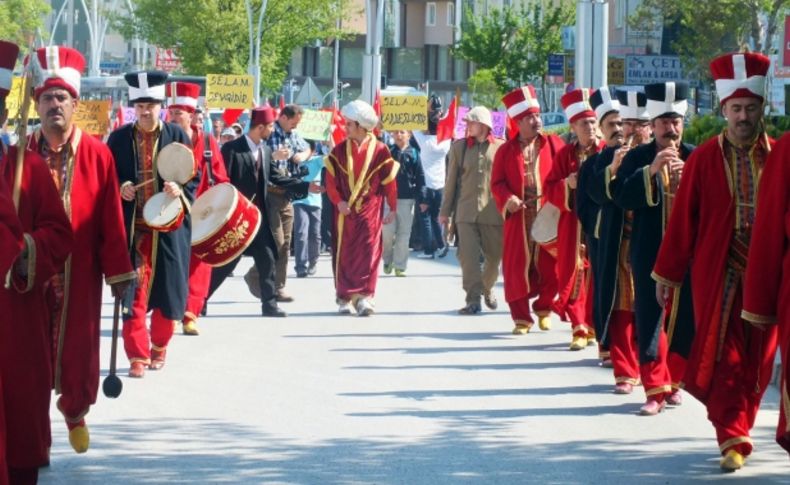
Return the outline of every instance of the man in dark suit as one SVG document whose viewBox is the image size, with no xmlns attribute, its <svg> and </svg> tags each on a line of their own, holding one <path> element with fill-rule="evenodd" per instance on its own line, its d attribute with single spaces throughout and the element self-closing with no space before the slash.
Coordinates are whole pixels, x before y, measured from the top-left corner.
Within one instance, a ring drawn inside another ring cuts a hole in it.
<svg viewBox="0 0 790 485">
<path fill-rule="evenodd" d="M 283 317 L 288 315 L 277 306 L 274 274 L 277 255 L 277 246 L 270 226 L 265 217 L 267 213 L 267 187 L 270 183 L 287 191 L 294 200 L 306 197 L 308 190 L 319 194 L 322 189 L 276 170 L 276 161 L 288 159 L 288 149 L 283 149 L 272 152 L 265 142 L 274 130 L 275 113 L 271 107 L 254 109 L 251 116 L 251 126 L 247 134 L 223 145 L 221 151 L 231 183 L 246 197 L 254 202 L 261 212 L 264 222 L 252 243 L 244 253 L 253 257 L 258 270 L 261 293 L 262 316 Z M 209 298 L 222 283 L 226 277 L 230 275 L 240 260 L 241 256 L 225 265 L 213 269 L 209 291 Z"/>
</svg>

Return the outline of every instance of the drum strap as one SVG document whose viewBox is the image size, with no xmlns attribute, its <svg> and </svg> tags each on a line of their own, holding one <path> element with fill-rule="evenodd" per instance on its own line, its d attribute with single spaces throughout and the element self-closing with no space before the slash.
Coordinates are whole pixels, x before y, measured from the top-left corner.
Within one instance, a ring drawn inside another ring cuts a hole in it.
<svg viewBox="0 0 790 485">
<path fill-rule="evenodd" d="M 213 176 L 212 165 L 212 154 L 210 142 L 210 135 L 208 132 L 204 132 L 204 146 L 203 157 L 208 175 L 208 179 L 210 187 L 215 185 L 215 181 Z"/>
</svg>

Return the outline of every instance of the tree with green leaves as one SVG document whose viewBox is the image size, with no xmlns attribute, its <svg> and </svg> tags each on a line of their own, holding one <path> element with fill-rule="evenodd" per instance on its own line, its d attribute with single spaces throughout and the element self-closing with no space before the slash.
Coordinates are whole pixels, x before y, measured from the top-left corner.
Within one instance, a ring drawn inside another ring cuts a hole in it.
<svg viewBox="0 0 790 485">
<path fill-rule="evenodd" d="M 506 92 L 500 89 L 499 85 L 496 83 L 493 70 L 488 69 L 477 69 L 473 75 L 468 78 L 467 82 L 473 105 L 480 105 L 495 109 L 500 103 L 502 98 Z"/>
<path fill-rule="evenodd" d="M 491 8 L 486 15 L 476 15 L 472 8 L 466 7 L 462 21 L 462 32 L 460 40 L 452 49 L 454 56 L 473 62 L 477 68 L 489 70 L 500 92 L 506 92 L 515 87 L 530 82 L 542 87 L 543 105 L 547 106 L 546 91 L 546 77 L 548 73 L 548 58 L 550 54 L 562 52 L 561 30 L 563 26 L 573 24 L 575 19 L 575 2 L 571 0 L 526 0 L 517 7 Z"/>
<path fill-rule="evenodd" d="M 249 54 L 248 20 L 245 2 L 237 0 L 132 0 L 133 16 L 129 18 L 118 18 L 116 23 L 128 39 L 136 35 L 148 42 L 163 48 L 175 49 L 186 73 L 200 76 L 208 73 L 229 74 L 246 74 Z M 264 15 L 260 62 L 262 91 L 272 93 L 277 92 L 284 81 L 293 51 L 312 42 L 344 36 L 335 30 L 337 17 L 345 18 L 350 11 L 350 0 L 269 0 Z M 254 13 L 253 25 L 256 29 L 261 0 L 251 0 Z"/>
<path fill-rule="evenodd" d="M 0 39 L 8 40 L 19 45 L 22 52 L 26 51 L 28 46 L 37 34 L 43 34 L 44 21 L 51 10 L 49 3 L 43 0 L 0 0 Z"/>
<path fill-rule="evenodd" d="M 753 51 L 769 54 L 774 50 L 773 39 L 784 18 L 785 11 L 790 5 L 790 0 L 644 0 L 629 21 L 634 28 L 642 30 L 654 30 L 666 25 L 676 25 L 678 34 L 672 43 L 673 48 L 680 56 L 687 72 L 702 79 L 709 79 L 709 62 L 714 58 L 726 52 L 748 47 Z"/>
</svg>

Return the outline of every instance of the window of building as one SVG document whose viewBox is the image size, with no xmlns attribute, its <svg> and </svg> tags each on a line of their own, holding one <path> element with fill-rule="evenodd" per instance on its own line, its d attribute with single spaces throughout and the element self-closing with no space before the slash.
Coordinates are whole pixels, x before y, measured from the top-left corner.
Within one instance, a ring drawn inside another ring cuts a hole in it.
<svg viewBox="0 0 790 485">
<path fill-rule="evenodd" d="M 512 0 L 503 0 L 503 8 L 508 8 L 512 6 Z"/>
<path fill-rule="evenodd" d="M 345 77 L 358 78 L 362 76 L 363 57 L 364 49 L 362 48 L 342 47 L 341 51 L 339 68 L 341 77 Z"/>
<path fill-rule="evenodd" d="M 426 26 L 436 26 L 436 2 L 428 2 L 426 5 Z"/>
<path fill-rule="evenodd" d="M 290 72 L 292 76 L 300 76 L 304 75 L 304 48 L 300 48 L 294 49 L 292 54 Z"/>
<path fill-rule="evenodd" d="M 454 26 L 455 24 L 455 3 L 450 1 L 447 5 L 447 25 L 450 26 Z"/>
<path fill-rule="evenodd" d="M 334 47 L 330 46 L 331 47 L 320 47 L 318 50 L 318 72 L 315 74 L 319 77 L 329 78 L 333 77 L 333 73 L 334 67 L 333 63 Z"/>
<path fill-rule="evenodd" d="M 392 54 L 392 65 L 389 72 L 392 72 L 392 78 L 400 80 L 411 80 L 422 81 L 424 77 L 423 74 L 423 60 L 421 48 L 394 48 Z"/>
</svg>

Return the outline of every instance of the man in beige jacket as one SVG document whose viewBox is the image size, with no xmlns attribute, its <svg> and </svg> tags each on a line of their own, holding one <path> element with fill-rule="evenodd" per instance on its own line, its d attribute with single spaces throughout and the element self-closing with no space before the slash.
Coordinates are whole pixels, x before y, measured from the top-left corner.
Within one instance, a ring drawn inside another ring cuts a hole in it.
<svg viewBox="0 0 790 485">
<path fill-rule="evenodd" d="M 497 301 L 493 293 L 493 287 L 498 277 L 502 252 L 503 220 L 495 205 L 490 192 L 491 170 L 495 154 L 502 142 L 492 136 L 492 116 L 488 109 L 479 105 L 470 110 L 465 118 L 467 125 L 467 138 L 453 142 L 448 157 L 448 169 L 441 209 L 439 215 L 439 222 L 444 225 L 453 216 L 458 240 L 458 257 L 462 271 L 463 287 L 466 293 L 466 305 L 458 311 L 462 315 L 470 315 L 481 313 L 481 295 L 490 310 L 496 309 Z M 483 261 L 481 269 L 481 254 Z"/>
</svg>

